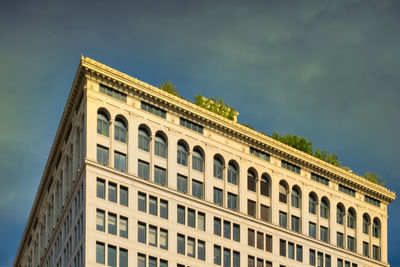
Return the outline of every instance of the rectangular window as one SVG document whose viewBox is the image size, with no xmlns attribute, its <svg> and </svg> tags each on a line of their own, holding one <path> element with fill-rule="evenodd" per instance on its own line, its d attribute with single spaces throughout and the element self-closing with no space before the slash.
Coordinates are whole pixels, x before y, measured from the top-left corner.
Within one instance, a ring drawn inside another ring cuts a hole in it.
<svg viewBox="0 0 400 267">
<path fill-rule="evenodd" d="M 152 246 L 157 247 L 157 227 L 155 226 L 149 225 L 149 245 Z"/>
<path fill-rule="evenodd" d="M 146 256 L 142 254 L 138 253 L 138 267 L 144 267 L 148 266 L 146 264 Z"/>
<path fill-rule="evenodd" d="M 325 267 L 331 267 L 331 256 L 326 254 L 325 255 Z"/>
<path fill-rule="evenodd" d="M 253 200 L 248 200 L 247 203 L 247 213 L 249 216 L 256 217 L 256 202 L 252 201 Z"/>
<path fill-rule="evenodd" d="M 227 248 L 224 248 L 223 253 L 224 257 L 223 255 L 223 262 L 224 260 L 223 265 L 225 267 L 231 267 L 231 250 Z"/>
<path fill-rule="evenodd" d="M 128 267 L 128 251 L 126 249 L 120 248 L 119 251 L 119 266 L 122 267 Z"/>
<path fill-rule="evenodd" d="M 128 206 L 128 188 L 123 186 L 120 186 L 120 204 L 124 206 Z"/>
<path fill-rule="evenodd" d="M 108 245 L 108 266 L 116 267 L 116 247 L 114 246 Z"/>
<path fill-rule="evenodd" d="M 120 217 L 120 235 L 121 237 L 128 238 L 128 218 L 121 216 Z"/>
<path fill-rule="evenodd" d="M 138 176 L 146 180 L 149 180 L 149 163 L 139 160 L 138 163 Z"/>
<path fill-rule="evenodd" d="M 117 219 L 116 214 L 110 213 L 108 213 L 108 233 L 111 234 L 116 235 L 117 233 L 116 228 L 117 230 Z"/>
<path fill-rule="evenodd" d="M 164 229 L 160 229 L 160 248 L 163 249 L 168 250 L 168 230 Z"/>
<path fill-rule="evenodd" d="M 320 226 L 320 237 L 321 241 L 328 242 L 329 242 L 329 229 L 326 227 Z"/>
<path fill-rule="evenodd" d="M 187 219 L 187 224 L 190 228 L 191 227 L 195 228 L 195 210 L 188 208 Z"/>
<path fill-rule="evenodd" d="M 300 245 L 296 245 L 296 260 L 300 262 L 304 261 L 303 260 L 303 247 Z"/>
<path fill-rule="evenodd" d="M 240 252 L 236 251 L 233 251 L 233 265 L 231 266 L 236 267 L 240 267 Z"/>
<path fill-rule="evenodd" d="M 309 252 L 309 262 L 311 266 L 315 266 L 316 264 L 316 259 L 315 250 L 310 249 Z"/>
<path fill-rule="evenodd" d="M 96 263 L 103 264 L 105 264 L 105 244 L 100 242 L 96 242 Z"/>
<path fill-rule="evenodd" d="M 329 179 L 326 178 L 314 173 L 311 173 L 311 179 L 327 186 L 329 186 Z"/>
<path fill-rule="evenodd" d="M 198 212 L 197 221 L 197 228 L 200 230 L 205 231 L 205 214 L 201 212 Z"/>
<path fill-rule="evenodd" d="M 154 182 L 159 184 L 165 186 L 167 185 L 166 170 L 162 168 L 155 166 L 154 169 Z"/>
<path fill-rule="evenodd" d="M 157 216 L 158 214 L 158 205 L 157 201 L 158 202 L 156 197 L 150 196 L 149 197 L 149 212 L 152 216 L 153 215 Z"/>
<path fill-rule="evenodd" d="M 363 244 L 363 255 L 369 257 L 369 243 L 364 241 Z"/>
<path fill-rule="evenodd" d="M 373 245 L 373 259 L 378 260 L 382 259 L 381 258 L 381 256 L 380 247 L 379 246 Z"/>
<path fill-rule="evenodd" d="M 203 134 L 203 129 L 204 127 L 196 123 L 190 121 L 183 118 L 180 118 L 180 125 L 187 128 L 197 132 L 201 134 Z"/>
<path fill-rule="evenodd" d="M 286 257 L 286 240 L 280 239 L 280 256 Z"/>
<path fill-rule="evenodd" d="M 322 252 L 318 252 L 317 255 L 318 260 L 317 263 L 317 267 L 323 267 L 324 260 L 323 255 L 323 253 Z"/>
<path fill-rule="evenodd" d="M 220 236 L 221 236 L 221 219 L 214 217 L 214 234 Z"/>
<path fill-rule="evenodd" d="M 295 249 L 294 243 L 288 242 L 288 258 L 293 259 L 295 259 L 295 256 L 294 253 L 295 255 L 294 251 L 294 247 Z"/>
<path fill-rule="evenodd" d="M 272 236 L 267 234 L 266 237 L 266 251 L 271 252 L 272 254 L 273 248 L 273 241 Z"/>
<path fill-rule="evenodd" d="M 223 193 L 222 189 L 221 189 L 214 187 L 213 190 L 213 199 L 214 203 L 220 206 L 223 206 Z"/>
<path fill-rule="evenodd" d="M 188 186 L 187 177 L 183 176 L 179 174 L 177 176 L 177 189 L 178 191 L 186 194 L 188 190 Z"/>
<path fill-rule="evenodd" d="M 108 185 L 108 200 L 112 202 L 117 203 L 117 185 L 114 183 L 109 182 Z"/>
<path fill-rule="evenodd" d="M 146 224 L 141 222 L 138 222 L 138 242 L 146 244 Z"/>
<path fill-rule="evenodd" d="M 221 247 L 216 245 L 214 245 L 214 264 L 217 265 L 221 265 Z"/>
<path fill-rule="evenodd" d="M 355 241 L 354 237 L 348 236 L 347 239 L 347 248 L 350 252 L 351 251 L 355 252 Z"/>
<path fill-rule="evenodd" d="M 263 259 L 257 258 L 257 267 L 264 267 L 264 264 Z"/>
<path fill-rule="evenodd" d="M 249 228 L 248 231 L 248 245 L 251 246 L 255 247 L 255 232 L 254 230 Z"/>
<path fill-rule="evenodd" d="M 366 195 L 365 196 L 364 198 L 365 202 L 369 203 L 378 207 L 380 207 L 380 201 L 376 199 Z"/>
<path fill-rule="evenodd" d="M 240 242 L 240 225 L 236 224 L 233 224 L 233 240 L 239 242 Z"/>
<path fill-rule="evenodd" d="M 97 186 L 96 190 L 96 194 L 98 198 L 106 199 L 105 198 L 105 181 L 102 179 L 97 178 L 99 179 L 97 179 L 96 188 Z"/>
<path fill-rule="evenodd" d="M 199 239 L 197 243 L 198 249 L 198 259 L 201 260 L 205 261 L 205 242 L 200 240 Z"/>
<path fill-rule="evenodd" d="M 194 258 L 195 258 L 195 239 L 190 237 L 188 237 L 187 240 L 187 256 Z"/>
<path fill-rule="evenodd" d="M 168 267 L 168 261 L 166 260 L 160 259 L 160 267 Z"/>
<path fill-rule="evenodd" d="M 96 217 L 96 230 L 103 231 L 104 233 L 105 229 L 105 212 L 101 210 L 97 210 Z"/>
<path fill-rule="evenodd" d="M 158 116 L 165 119 L 166 117 L 166 111 L 160 108 L 148 103 L 141 101 L 141 109 Z"/>
<path fill-rule="evenodd" d="M 284 211 L 279 211 L 279 225 L 282 227 L 286 228 L 287 226 L 287 213 L 283 212 Z"/>
<path fill-rule="evenodd" d="M 257 232 L 257 248 L 260 249 L 264 249 L 264 233 L 260 232 Z"/>
<path fill-rule="evenodd" d="M 260 213 L 261 220 L 268 222 L 270 222 L 270 208 L 267 206 L 261 204 L 260 212 L 261 214 Z"/>
<path fill-rule="evenodd" d="M 292 231 L 299 232 L 300 230 L 300 225 L 299 227 L 300 222 L 299 217 L 292 215 L 291 218 L 291 227 Z"/>
<path fill-rule="evenodd" d="M 355 197 L 356 191 L 352 189 L 341 184 L 339 184 L 339 191 L 340 191 L 349 195 Z"/>
<path fill-rule="evenodd" d="M 202 199 L 203 197 L 203 183 L 195 180 L 192 180 L 192 195 L 198 198 Z"/>
<path fill-rule="evenodd" d="M 343 260 L 342 259 L 338 259 L 337 262 L 337 267 L 343 267 Z"/>
<path fill-rule="evenodd" d="M 112 97 L 118 100 L 125 102 L 127 102 L 127 96 L 126 94 L 112 88 L 102 84 L 99 84 L 99 92 L 100 92 L 107 95 Z"/>
<path fill-rule="evenodd" d="M 166 219 L 168 219 L 168 201 L 166 200 L 160 199 L 160 217 Z"/>
<path fill-rule="evenodd" d="M 237 195 L 233 194 L 228 192 L 228 208 L 236 211 L 237 209 Z"/>
<path fill-rule="evenodd" d="M 144 212 L 146 212 L 147 209 L 146 208 L 147 197 L 145 193 L 143 193 L 139 192 L 138 195 L 138 210 Z"/>
<path fill-rule="evenodd" d="M 223 222 L 224 238 L 231 239 L 231 222 L 227 221 L 224 220 Z"/>
<path fill-rule="evenodd" d="M 185 255 L 185 236 L 180 234 L 178 234 L 177 237 L 177 253 L 180 254 Z"/>
<path fill-rule="evenodd" d="M 177 222 L 181 224 L 185 225 L 185 207 L 183 206 L 178 205 L 177 208 Z"/>
<path fill-rule="evenodd" d="M 344 242 L 343 233 L 337 232 L 337 245 L 338 247 L 342 247 L 343 249 L 344 245 Z"/>
<path fill-rule="evenodd" d="M 270 155 L 264 152 L 252 147 L 250 147 L 250 154 L 251 154 L 266 161 L 270 161 Z"/>
<path fill-rule="evenodd" d="M 122 153 L 115 151 L 114 154 L 114 168 L 121 171 L 125 172 L 126 170 L 126 155 Z"/>
<path fill-rule="evenodd" d="M 250 256 L 249 254 L 248 259 L 248 267 L 255 267 L 255 260 L 254 256 Z"/>
<path fill-rule="evenodd" d="M 281 162 L 281 167 L 282 167 L 298 174 L 300 174 L 300 170 L 301 168 L 293 164 L 283 160 Z"/>
<path fill-rule="evenodd" d="M 108 148 L 98 145 L 97 146 L 97 161 L 98 163 L 103 165 L 108 166 L 109 158 L 109 152 Z"/>
<path fill-rule="evenodd" d="M 313 238 L 316 238 L 316 224 L 311 222 L 309 222 L 309 236 Z"/>
<path fill-rule="evenodd" d="M 149 267 L 157 267 L 157 258 L 150 256 L 149 257 Z"/>
</svg>

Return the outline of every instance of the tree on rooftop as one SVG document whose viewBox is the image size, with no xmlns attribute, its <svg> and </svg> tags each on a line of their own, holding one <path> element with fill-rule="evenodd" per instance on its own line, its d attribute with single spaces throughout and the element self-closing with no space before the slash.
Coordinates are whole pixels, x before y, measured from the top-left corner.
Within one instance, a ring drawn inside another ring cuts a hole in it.
<svg viewBox="0 0 400 267">
<path fill-rule="evenodd" d="M 180 97 L 180 95 L 178 91 L 176 90 L 176 86 L 171 84 L 171 83 L 169 80 L 159 85 L 159 88 L 164 91 L 176 96 Z"/>
</svg>

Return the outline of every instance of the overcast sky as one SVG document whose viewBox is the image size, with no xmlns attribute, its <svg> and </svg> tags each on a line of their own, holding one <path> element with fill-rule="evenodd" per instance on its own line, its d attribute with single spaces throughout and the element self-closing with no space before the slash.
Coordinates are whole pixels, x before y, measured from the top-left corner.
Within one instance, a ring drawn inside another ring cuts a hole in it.
<svg viewBox="0 0 400 267">
<path fill-rule="evenodd" d="M 361 174 L 367 171 L 375 171 L 387 181 L 387 187 L 394 191 L 400 191 L 396 166 L 400 166 L 399 146 L 400 114 L 400 74 L 400 1 L 394 1 L 217 1 L 129 1 L 123 2 L 98 0 L 91 1 L 2 1 L 0 7 L 0 152 L 0 266 L 11 266 L 13 262 L 81 55 L 85 55 L 155 86 L 166 80 L 171 80 L 183 96 L 190 99 L 199 92 L 206 96 L 221 97 L 240 112 L 239 121 L 253 125 L 259 131 L 297 134 L 311 140 L 315 146 L 338 154 L 342 164 Z M 394 266 L 400 266 L 400 214 L 400 204 L 397 200 L 389 206 L 389 262 Z"/>
</svg>

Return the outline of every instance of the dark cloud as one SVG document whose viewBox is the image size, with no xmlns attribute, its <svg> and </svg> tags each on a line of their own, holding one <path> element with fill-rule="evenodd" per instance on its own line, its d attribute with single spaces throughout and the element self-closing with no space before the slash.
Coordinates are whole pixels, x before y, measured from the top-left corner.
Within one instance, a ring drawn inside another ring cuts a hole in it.
<svg viewBox="0 0 400 267">
<path fill-rule="evenodd" d="M 176 83 L 182 94 L 189 99 L 199 91 L 208 96 L 222 97 L 240 111 L 239 119 L 269 133 L 274 130 L 306 136 L 317 147 L 338 153 L 343 164 L 351 166 L 357 173 L 373 170 L 385 177 L 390 188 L 399 192 L 395 167 L 400 165 L 398 140 L 400 107 L 398 103 L 400 78 L 396 71 L 400 68 L 400 34 L 398 30 L 400 5 L 399 1 L 254 1 L 250 4 L 239 1 L 128 1 L 124 2 L 96 1 L 5 1 L 0 12 L 0 32 L 2 39 L 0 46 L 0 76 L 1 80 L 0 117 L 1 122 L 0 149 L 3 153 L 0 157 L 0 214 L 8 214 L 13 210 L 17 211 L 2 229 L 13 229 L 12 233 L 22 233 L 49 151 L 81 53 L 154 85 L 166 80 Z M 400 206 L 396 200 L 389 208 L 389 233 L 400 233 L 398 225 Z M 394 265 L 400 265 L 400 258 L 394 253 L 399 244 L 396 238 L 389 238 L 389 261 Z M 20 236 L 16 234 L 13 248 L 7 245 L 8 255 L 16 252 Z M 9 264 L 10 258 L 0 257 L 0 265 Z M 0 237 L 6 232 L 0 229 Z"/>
</svg>

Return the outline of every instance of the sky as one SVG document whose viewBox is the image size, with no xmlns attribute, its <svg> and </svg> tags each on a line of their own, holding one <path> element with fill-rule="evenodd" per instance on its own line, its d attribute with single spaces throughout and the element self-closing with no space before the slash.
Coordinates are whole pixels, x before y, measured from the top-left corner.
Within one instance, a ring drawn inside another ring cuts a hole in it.
<svg viewBox="0 0 400 267">
<path fill-rule="evenodd" d="M 306 137 L 314 146 L 339 155 L 339 162 L 360 174 L 373 170 L 386 180 L 386 187 L 400 193 L 396 166 L 400 166 L 399 150 L 400 112 L 400 49 L 400 2 L 395 0 L 376 1 L 362 0 L 334 1 L 206 1 L 125 1 L 16 1 L 2 0 L 0 6 L 0 179 L 0 266 L 11 266 L 14 260 L 80 58 L 82 54 L 155 86 L 170 79 L 184 98 L 191 99 L 200 92 L 206 96 L 221 97 L 240 112 L 239 121 L 253 125 L 255 129 L 271 134 L 275 130 L 282 134 L 288 133 Z M 389 263 L 393 266 L 400 266 L 400 213 L 400 200 L 395 200 L 389 207 L 388 228 Z"/>
</svg>

